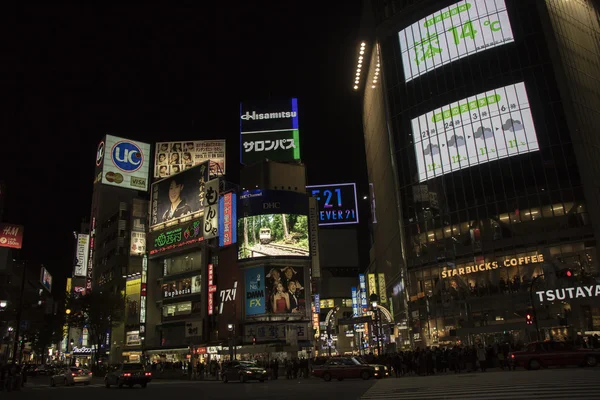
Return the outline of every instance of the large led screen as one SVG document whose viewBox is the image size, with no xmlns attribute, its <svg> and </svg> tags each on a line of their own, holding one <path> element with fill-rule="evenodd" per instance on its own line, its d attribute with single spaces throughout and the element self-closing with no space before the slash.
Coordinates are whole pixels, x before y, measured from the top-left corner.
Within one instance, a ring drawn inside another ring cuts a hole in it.
<svg viewBox="0 0 600 400">
<path fill-rule="evenodd" d="M 245 271 L 246 309 L 246 315 L 275 314 L 305 314 L 307 306 L 305 292 L 304 267 L 283 266 L 259 266 L 250 268 Z"/>
<path fill-rule="evenodd" d="M 237 231 L 242 233 L 238 241 L 239 245 L 238 259 L 242 259 L 262 257 L 309 257 L 308 236 L 308 217 L 305 215 L 291 214 L 267 214 L 263 215 L 250 216 L 238 219 Z"/>
<path fill-rule="evenodd" d="M 522 82 L 483 93 L 455 102 L 422 115 L 412 120 L 412 129 L 420 182 L 449 173 L 495 160 L 539 150 L 538 142 L 525 86 Z"/>
<path fill-rule="evenodd" d="M 358 206 L 355 183 L 344 183 L 340 184 L 318 185 L 307 186 L 310 195 L 317 200 L 318 208 L 318 226 L 324 226 L 350 224 L 355 224 L 359 222 L 358 211 Z"/>
<path fill-rule="evenodd" d="M 465 0 L 443 9 L 422 19 L 399 32 L 399 38 L 405 78 L 407 82 L 434 69 L 462 58 L 482 51 L 514 41 L 510 23 L 504 0 Z"/>
<path fill-rule="evenodd" d="M 209 161 L 205 162 L 181 173 L 159 181 L 152 184 L 152 191 L 151 214 L 150 226 L 152 227 L 178 220 L 183 217 L 189 216 L 196 217 L 200 215 L 206 205 L 205 193 L 209 175 Z"/>
</svg>

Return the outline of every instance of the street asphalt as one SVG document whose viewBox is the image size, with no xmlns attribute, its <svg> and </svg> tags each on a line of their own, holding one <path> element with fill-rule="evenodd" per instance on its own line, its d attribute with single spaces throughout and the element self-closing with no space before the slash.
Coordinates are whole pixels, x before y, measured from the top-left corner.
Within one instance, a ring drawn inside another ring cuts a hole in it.
<svg viewBox="0 0 600 400">
<path fill-rule="evenodd" d="M 600 368 L 561 368 L 536 371 L 495 371 L 415 377 L 389 378 L 381 380 L 350 380 L 325 382 L 316 378 L 243 383 L 233 382 L 225 384 L 214 381 L 180 381 L 158 380 L 152 381 L 145 390 L 137 386 L 133 388 L 105 388 L 102 379 L 96 377 L 90 386 L 50 387 L 46 378 L 31 378 L 23 390 L 9 393 L 0 392 L 1 400 L 8 399 L 71 399 L 82 398 L 86 400 L 168 400 L 177 397 L 215 400 L 219 399 L 304 400 L 393 400 L 416 399 L 422 400 L 437 399 L 484 400 L 493 399 L 600 399 Z"/>
</svg>

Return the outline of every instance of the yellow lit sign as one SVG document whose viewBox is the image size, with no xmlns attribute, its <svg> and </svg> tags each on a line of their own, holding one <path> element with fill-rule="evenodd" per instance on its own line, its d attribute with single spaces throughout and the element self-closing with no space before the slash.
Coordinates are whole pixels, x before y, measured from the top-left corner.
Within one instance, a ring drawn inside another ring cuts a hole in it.
<svg viewBox="0 0 600 400">
<path fill-rule="evenodd" d="M 491 271 L 503 266 L 506 267 L 511 267 L 545 262 L 543 254 L 533 255 L 534 256 L 519 257 L 507 259 L 500 261 L 496 261 L 456 268 L 444 270 L 441 274 L 443 278 L 449 278 L 458 275 L 464 275 L 478 272 Z"/>
<path fill-rule="evenodd" d="M 319 303 L 320 303 L 320 308 L 323 309 L 329 308 L 333 308 L 335 307 L 334 303 L 334 299 L 321 299 Z"/>
<path fill-rule="evenodd" d="M 378 274 L 379 294 L 379 299 L 380 303 L 385 304 L 387 303 L 386 284 L 385 275 L 384 273 L 380 273 Z"/>
<path fill-rule="evenodd" d="M 373 294 L 377 294 L 377 286 L 375 274 L 369 273 L 368 276 L 368 291 L 369 296 Z"/>
</svg>

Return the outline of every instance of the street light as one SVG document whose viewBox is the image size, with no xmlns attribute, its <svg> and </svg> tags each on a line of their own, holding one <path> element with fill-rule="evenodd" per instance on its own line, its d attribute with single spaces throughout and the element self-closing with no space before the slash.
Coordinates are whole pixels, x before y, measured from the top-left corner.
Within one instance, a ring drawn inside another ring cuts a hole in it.
<svg viewBox="0 0 600 400">
<path fill-rule="evenodd" d="M 229 340 L 230 352 L 230 356 L 231 360 L 236 359 L 235 348 L 235 342 L 234 338 L 235 332 L 235 325 L 230 323 L 226 325 L 229 332 Z"/>
<path fill-rule="evenodd" d="M 375 318 L 374 329 L 375 336 L 377 340 L 377 346 L 378 352 L 381 357 L 382 354 L 382 346 L 381 339 L 380 322 L 380 318 L 378 304 L 378 295 L 374 293 L 370 295 L 370 299 Z"/>
</svg>

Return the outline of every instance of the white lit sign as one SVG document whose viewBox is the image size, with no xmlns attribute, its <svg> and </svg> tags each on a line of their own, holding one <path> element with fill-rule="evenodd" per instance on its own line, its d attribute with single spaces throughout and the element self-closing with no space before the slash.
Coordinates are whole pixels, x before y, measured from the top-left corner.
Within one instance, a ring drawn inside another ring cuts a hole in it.
<svg viewBox="0 0 600 400">
<path fill-rule="evenodd" d="M 540 303 L 547 301 L 564 300 L 570 300 L 580 298 L 596 297 L 600 296 L 600 285 L 586 285 L 586 286 L 562 288 L 560 289 L 554 289 L 543 291 L 535 291 L 539 299 Z"/>
<path fill-rule="evenodd" d="M 85 277 L 88 263 L 89 251 L 89 243 L 90 235 L 86 234 L 77 234 L 77 240 L 76 261 L 73 275 L 76 277 Z"/>
<path fill-rule="evenodd" d="M 134 141 L 113 136 L 107 135 L 105 141 L 106 143 L 104 152 L 101 182 L 104 184 L 136 190 L 147 191 L 148 187 L 150 159 L 150 145 L 145 143 Z"/>
<path fill-rule="evenodd" d="M 537 138 L 524 82 L 482 93 L 450 104 L 420 116 L 412 120 L 412 129 L 420 182 L 452 172 L 496 160 L 539 150 Z"/>
<path fill-rule="evenodd" d="M 407 82 L 434 69 L 462 58 L 482 51 L 514 41 L 509 19 L 504 0 L 465 0 L 443 9 L 422 19 L 399 32 L 399 38 L 405 77 Z"/>
</svg>

